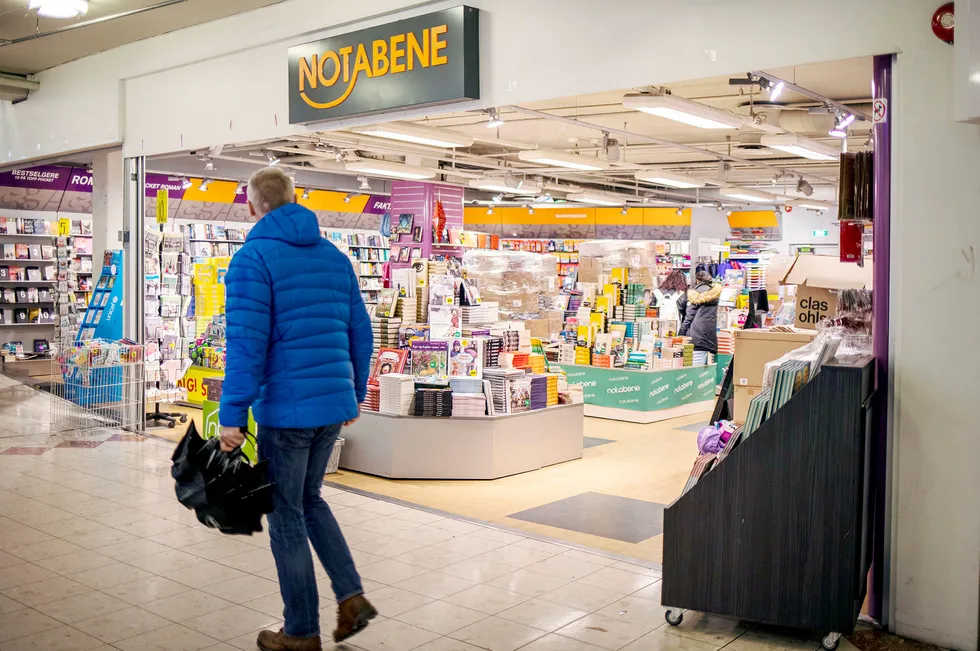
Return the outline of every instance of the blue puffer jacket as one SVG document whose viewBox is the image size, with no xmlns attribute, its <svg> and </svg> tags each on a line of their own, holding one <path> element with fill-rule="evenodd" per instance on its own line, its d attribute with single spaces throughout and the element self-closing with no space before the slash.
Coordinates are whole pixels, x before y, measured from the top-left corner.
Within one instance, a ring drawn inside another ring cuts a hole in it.
<svg viewBox="0 0 980 651">
<path fill-rule="evenodd" d="M 245 426 L 249 405 L 258 424 L 286 428 L 305 428 L 335 424 L 357 417 L 359 403 L 364 401 L 373 345 L 371 325 L 359 289 L 358 280 L 347 257 L 321 236 L 315 213 L 297 204 L 289 204 L 267 214 L 258 222 L 232 260 L 226 276 L 227 365 L 219 412 L 221 426 Z"/>
</svg>

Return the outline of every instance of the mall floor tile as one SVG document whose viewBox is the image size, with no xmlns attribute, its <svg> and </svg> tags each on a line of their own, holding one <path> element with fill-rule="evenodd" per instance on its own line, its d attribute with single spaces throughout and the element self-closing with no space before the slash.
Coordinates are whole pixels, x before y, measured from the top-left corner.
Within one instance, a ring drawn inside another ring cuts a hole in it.
<svg viewBox="0 0 980 651">
<path fill-rule="evenodd" d="M 281 603 L 267 533 L 248 537 L 224 537 L 205 527 L 175 499 L 168 466 L 174 443 L 118 432 L 63 432 L 64 440 L 99 440 L 99 446 L 49 446 L 32 455 L 0 455 L 0 651 L 253 651 L 257 629 L 281 627 Z M 819 649 L 818 638 L 794 632 L 776 633 L 749 622 L 691 613 L 677 629 L 666 625 L 660 603 L 660 570 L 645 563 L 626 562 L 601 550 L 575 548 L 528 533 L 470 521 L 382 498 L 325 485 L 322 494 L 339 520 L 357 559 L 367 592 L 381 614 L 366 630 L 340 646 L 324 637 L 326 648 L 347 651 L 575 651 L 671 649 L 675 651 L 712 651 L 723 647 L 802 651 Z M 0 423 L 14 410 L 42 417 L 53 397 L 0 385 Z M 330 631 L 335 608 L 327 579 L 320 578 L 323 629 Z M 840 648 L 854 649 L 845 639 Z"/>
<path fill-rule="evenodd" d="M 594 492 L 587 492 L 512 514 L 510 518 L 635 544 L 662 534 L 664 504 Z M 602 517 L 595 516 L 602 513 Z"/>
<path fill-rule="evenodd" d="M 605 439 L 596 437 L 585 436 L 583 439 L 583 445 L 585 449 L 586 449 L 612 443 L 615 443 L 615 441 L 610 439 Z"/>
</svg>

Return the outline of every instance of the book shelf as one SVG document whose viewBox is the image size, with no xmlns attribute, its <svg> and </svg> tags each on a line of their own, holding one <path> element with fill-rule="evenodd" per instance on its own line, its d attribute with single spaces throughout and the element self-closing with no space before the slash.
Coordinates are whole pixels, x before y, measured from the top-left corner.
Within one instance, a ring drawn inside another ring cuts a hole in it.
<svg viewBox="0 0 980 651">
<path fill-rule="evenodd" d="M 662 603 L 668 607 L 667 623 L 679 625 L 685 609 L 825 633 L 824 648 L 835 648 L 839 635 L 852 632 L 866 595 L 871 546 L 870 540 L 872 467 L 870 455 L 875 360 L 865 357 L 853 363 L 829 363 L 789 400 L 664 511 L 664 530 Z"/>
<path fill-rule="evenodd" d="M 383 289 L 381 281 L 383 266 L 389 259 L 390 253 L 389 240 L 375 231 L 356 229 L 322 229 L 323 236 L 347 254 L 358 277 L 362 295 L 367 306 L 377 305 L 379 292 Z"/>
</svg>

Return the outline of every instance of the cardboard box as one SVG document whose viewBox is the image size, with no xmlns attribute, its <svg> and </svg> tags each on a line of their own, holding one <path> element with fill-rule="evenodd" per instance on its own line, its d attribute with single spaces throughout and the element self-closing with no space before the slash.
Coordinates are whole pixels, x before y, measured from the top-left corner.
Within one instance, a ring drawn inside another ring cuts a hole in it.
<svg viewBox="0 0 980 651">
<path fill-rule="evenodd" d="M 597 283 L 599 275 L 601 271 L 601 263 L 597 258 L 588 256 L 581 256 L 577 272 L 577 282 Z"/>
<path fill-rule="evenodd" d="M 797 328 L 812 329 L 824 319 L 833 317 L 836 312 L 837 291 L 841 289 L 851 289 L 872 288 L 873 274 L 871 266 L 860 267 L 855 264 L 842 263 L 836 257 L 806 254 L 797 256 L 796 260 L 782 279 L 781 285 L 797 285 L 796 316 L 794 324 Z"/>
<path fill-rule="evenodd" d="M 765 364 L 812 341 L 816 335 L 816 332 L 804 333 L 793 333 L 773 332 L 766 330 L 757 329 L 753 330 L 735 330 L 734 376 L 732 381 L 736 387 L 761 387 L 763 383 L 763 375 Z"/>
<path fill-rule="evenodd" d="M 749 405 L 753 397 L 762 391 L 761 387 L 736 386 L 734 389 L 734 421 L 738 424 L 743 424 L 746 419 Z"/>
</svg>

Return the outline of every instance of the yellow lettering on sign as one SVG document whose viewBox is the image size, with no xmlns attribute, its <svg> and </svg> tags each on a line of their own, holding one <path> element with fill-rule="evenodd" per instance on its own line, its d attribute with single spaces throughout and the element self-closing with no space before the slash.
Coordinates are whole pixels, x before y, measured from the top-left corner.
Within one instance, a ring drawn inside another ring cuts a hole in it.
<svg viewBox="0 0 980 651">
<path fill-rule="evenodd" d="M 329 51 L 322 56 L 318 69 L 318 76 L 320 84 L 326 87 L 329 87 L 335 84 L 339 76 L 341 69 L 341 65 L 337 54 L 333 51 Z M 333 73 L 331 77 L 326 77 L 324 73 L 325 64 L 329 61 L 333 61 Z"/>
<path fill-rule="evenodd" d="M 311 88 L 317 88 L 317 77 L 315 71 L 317 68 L 317 61 L 318 57 L 315 53 L 310 61 L 305 57 L 300 58 L 299 63 L 299 89 L 302 93 L 306 88 L 308 82 Z"/>
<path fill-rule="evenodd" d="M 436 66 L 448 63 L 448 57 L 445 55 L 440 55 L 439 51 L 446 48 L 448 44 L 443 38 L 441 41 L 439 37 L 446 34 L 448 27 L 446 24 L 433 27 L 430 32 L 431 42 L 431 65 Z"/>
<path fill-rule="evenodd" d="M 405 72 L 406 68 L 405 61 L 398 61 L 406 57 L 406 50 L 404 46 L 406 39 L 406 34 L 399 34 L 391 37 L 390 42 L 390 74 L 396 74 Z"/>
<path fill-rule="evenodd" d="M 339 50 L 339 54 L 343 57 L 343 79 L 344 83 L 348 83 L 350 80 L 350 55 L 353 51 L 353 47 L 347 46 Z"/>
<path fill-rule="evenodd" d="M 414 69 L 414 62 L 417 59 L 421 67 L 429 67 L 429 30 L 425 28 L 422 32 L 422 37 L 421 44 L 414 33 L 408 33 L 408 58 L 407 67 L 410 72 Z"/>
<path fill-rule="evenodd" d="M 389 69 L 388 50 L 388 43 L 384 40 L 375 40 L 372 44 L 372 77 L 378 77 L 387 74 Z"/>
<path fill-rule="evenodd" d="M 364 71 L 370 78 L 372 74 L 369 58 L 363 44 L 359 44 L 358 46 L 353 69 L 353 74 L 351 82 L 351 88 L 356 82 L 358 73 Z"/>
</svg>

